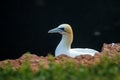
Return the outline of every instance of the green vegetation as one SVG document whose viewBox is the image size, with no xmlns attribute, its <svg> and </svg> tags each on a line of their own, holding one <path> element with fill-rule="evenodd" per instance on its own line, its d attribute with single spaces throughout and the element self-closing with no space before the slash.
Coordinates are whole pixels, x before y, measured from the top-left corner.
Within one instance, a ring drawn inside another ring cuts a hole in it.
<svg viewBox="0 0 120 80">
<path fill-rule="evenodd" d="M 54 58 L 53 58 L 50 56 L 49 60 L 51 61 L 49 65 L 49 68 L 47 69 L 41 66 L 40 67 L 39 71 L 35 72 L 31 71 L 30 66 L 29 68 L 29 63 L 28 61 L 24 63 L 21 67 L 22 68 L 16 69 L 18 70 L 13 70 L 12 66 L 9 64 L 3 69 L 4 68 L 0 68 L 0 80 L 120 80 L 120 57 L 118 56 L 114 58 L 110 59 L 107 57 L 103 57 L 101 60 L 101 62 L 94 65 L 86 66 L 81 65 L 77 65 L 77 68 L 76 66 L 71 60 L 69 63 L 69 61 L 59 64 L 55 64 L 54 62 Z"/>
</svg>

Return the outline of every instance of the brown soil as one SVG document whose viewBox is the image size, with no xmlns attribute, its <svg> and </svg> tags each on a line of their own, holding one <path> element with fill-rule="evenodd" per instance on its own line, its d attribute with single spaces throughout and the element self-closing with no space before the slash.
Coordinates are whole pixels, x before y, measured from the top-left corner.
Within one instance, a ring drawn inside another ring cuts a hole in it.
<svg viewBox="0 0 120 80">
<path fill-rule="evenodd" d="M 65 55 L 63 55 L 56 57 L 51 57 L 55 63 L 59 63 L 64 62 L 69 60 L 70 61 L 74 62 L 76 64 L 90 65 L 95 64 L 99 62 L 102 56 L 106 55 L 110 58 L 111 58 L 117 55 L 120 55 L 120 43 L 116 43 L 118 44 L 103 44 L 103 46 L 101 52 L 97 54 L 94 55 L 96 56 L 84 55 L 78 56 L 74 58 L 69 57 Z M 48 65 L 51 60 L 49 55 L 49 58 L 48 56 L 44 57 L 42 56 L 38 56 L 34 54 L 28 54 L 26 53 L 24 54 L 19 58 L 14 60 L 9 59 L 1 61 L 0 62 L 0 66 L 3 67 L 7 64 L 9 63 L 14 67 L 12 68 L 16 69 L 20 68 L 23 63 L 27 60 L 28 60 L 30 64 L 30 68 L 34 71 L 38 70 L 40 65 L 40 64 L 44 65 L 45 69 L 46 68 L 50 67 Z"/>
</svg>

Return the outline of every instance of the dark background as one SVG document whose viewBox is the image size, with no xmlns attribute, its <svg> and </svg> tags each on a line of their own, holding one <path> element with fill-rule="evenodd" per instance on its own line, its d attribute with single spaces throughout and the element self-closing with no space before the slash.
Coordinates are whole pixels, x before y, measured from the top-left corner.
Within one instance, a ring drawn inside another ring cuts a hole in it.
<svg viewBox="0 0 120 80">
<path fill-rule="evenodd" d="M 100 51 L 103 44 L 104 43 L 110 43 L 114 42 L 115 43 L 119 43 L 120 41 L 120 0 L 5 0 L 1 0 L 0 5 L 0 60 L 12 58 L 17 58 L 21 56 L 25 52 L 29 51 L 38 55 L 42 55 L 45 56 L 49 53 L 52 53 L 54 56 L 54 50 L 59 42 L 61 37 L 60 35 L 56 34 L 47 34 L 48 30 L 58 26 L 59 25 L 63 23 L 67 23 L 71 25 L 73 29 L 74 33 L 74 41 L 72 45 L 72 47 L 86 47 L 93 48 Z"/>
</svg>

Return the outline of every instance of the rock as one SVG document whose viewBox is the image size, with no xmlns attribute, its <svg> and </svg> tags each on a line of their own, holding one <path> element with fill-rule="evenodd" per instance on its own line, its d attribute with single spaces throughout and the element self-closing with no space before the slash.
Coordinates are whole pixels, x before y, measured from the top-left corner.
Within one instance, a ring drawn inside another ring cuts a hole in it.
<svg viewBox="0 0 120 80">
<path fill-rule="evenodd" d="M 36 71 L 40 69 L 40 65 L 43 65 L 43 67 L 48 68 L 49 66 L 49 64 L 51 60 L 56 64 L 63 63 L 67 61 L 71 61 L 75 63 L 76 65 L 83 64 L 81 65 L 86 65 L 88 66 L 99 62 L 102 56 L 103 57 L 105 55 L 106 55 L 110 58 L 112 58 L 116 56 L 116 55 L 120 55 L 120 45 L 119 43 L 113 44 L 114 43 L 110 44 L 103 44 L 102 51 L 100 53 L 93 55 L 95 56 L 85 55 L 81 55 L 74 58 L 72 58 L 66 55 L 61 55 L 57 57 L 49 56 L 44 57 L 42 56 L 38 56 L 35 54 L 31 54 L 28 52 L 22 55 L 20 58 L 12 60 L 8 59 L 3 61 L 0 61 L 0 67 L 3 67 L 4 69 L 5 65 L 10 64 L 13 66 L 13 69 L 17 69 L 21 67 L 22 64 L 24 64 L 24 62 L 28 61 L 29 64 L 31 69 L 34 71 Z"/>
</svg>

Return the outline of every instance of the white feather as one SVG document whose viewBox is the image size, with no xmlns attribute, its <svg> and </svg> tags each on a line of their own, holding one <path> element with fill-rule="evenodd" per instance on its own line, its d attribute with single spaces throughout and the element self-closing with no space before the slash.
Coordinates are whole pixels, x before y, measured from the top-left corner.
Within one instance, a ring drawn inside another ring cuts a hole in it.
<svg viewBox="0 0 120 80">
<path fill-rule="evenodd" d="M 93 56 L 97 53 L 99 52 L 93 49 L 85 48 L 73 48 L 72 50 L 71 46 L 73 39 L 73 34 L 71 26 L 68 24 L 62 24 L 56 28 L 49 30 L 48 33 L 60 33 L 62 36 L 62 38 L 55 51 L 55 56 L 60 56 L 58 55 L 64 54 L 74 58 L 75 57 L 81 55 L 83 55 L 87 54 Z M 61 29 L 62 27 L 62 31 Z"/>
</svg>

